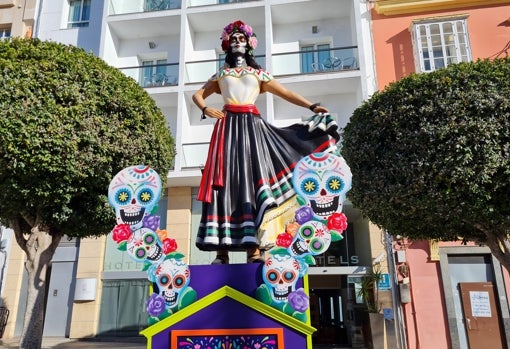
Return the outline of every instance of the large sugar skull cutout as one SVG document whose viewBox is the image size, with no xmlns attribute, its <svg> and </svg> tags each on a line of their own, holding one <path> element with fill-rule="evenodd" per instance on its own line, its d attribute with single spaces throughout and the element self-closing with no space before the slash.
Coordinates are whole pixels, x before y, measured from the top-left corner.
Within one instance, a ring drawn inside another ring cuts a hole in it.
<svg viewBox="0 0 510 349">
<path fill-rule="evenodd" d="M 347 191 L 351 188 L 352 175 L 350 169 L 342 157 L 329 153 L 314 153 L 305 157 L 298 162 L 293 172 L 293 185 L 296 193 L 307 201 L 307 205 L 312 209 L 316 218 L 322 219 L 326 219 L 334 213 L 342 211 L 343 205 Z"/>
<path fill-rule="evenodd" d="M 315 220 L 311 220 L 300 226 L 288 250 L 293 256 L 302 257 L 309 255 L 315 256 L 324 253 L 330 246 L 332 239 L 331 234 L 326 225 L 321 222 Z"/>
<path fill-rule="evenodd" d="M 155 274 L 156 283 L 159 289 L 159 294 L 164 298 L 167 305 L 170 309 L 174 309 L 178 307 L 180 298 L 179 298 L 187 289 L 190 282 L 190 270 L 187 264 L 182 260 L 174 258 L 170 258 L 164 260 L 157 268 Z"/>
<path fill-rule="evenodd" d="M 271 296 L 274 302 L 278 303 L 287 302 L 288 295 L 295 290 L 296 284 L 301 274 L 300 271 L 300 264 L 295 258 L 289 255 L 284 255 L 276 254 L 267 258 L 262 270 L 263 281 L 268 287 L 271 293 Z"/>
<path fill-rule="evenodd" d="M 124 169 L 117 174 L 112 180 L 109 185 L 108 198 L 110 203 L 115 209 L 117 224 L 127 224 L 131 226 L 132 230 L 142 227 L 143 218 L 151 213 L 152 209 L 156 206 L 161 196 L 162 184 L 159 176 L 152 168 L 141 165 L 139 166 L 132 166 Z"/>
<path fill-rule="evenodd" d="M 143 263 L 146 262 L 153 264 L 161 260 L 164 256 L 161 242 L 156 232 L 147 228 L 141 228 L 134 231 L 131 237 L 127 242 L 126 247 L 126 251 L 131 258 L 137 262 Z"/>
</svg>

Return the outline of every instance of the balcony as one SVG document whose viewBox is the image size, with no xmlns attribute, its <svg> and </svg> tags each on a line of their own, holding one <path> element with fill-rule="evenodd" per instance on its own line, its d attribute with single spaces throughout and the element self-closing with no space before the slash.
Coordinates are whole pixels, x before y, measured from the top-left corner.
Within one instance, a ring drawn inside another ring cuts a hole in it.
<svg viewBox="0 0 510 349">
<path fill-rule="evenodd" d="M 273 67 L 271 73 L 275 76 L 280 76 L 322 73 L 330 73 L 354 70 L 359 70 L 358 57 L 358 46 L 349 46 L 345 47 L 334 48 L 327 50 L 312 50 L 280 53 L 272 55 Z M 198 83 L 207 81 L 214 73 L 224 65 L 224 59 L 210 60 L 190 62 L 186 63 L 186 83 Z M 256 61 L 263 67 L 265 67 L 265 55 L 255 56 Z"/>
<path fill-rule="evenodd" d="M 226 4 L 235 3 L 247 2 L 252 1 L 256 1 L 254 0 L 188 0 L 188 7 L 192 7 L 208 5 Z"/>
<path fill-rule="evenodd" d="M 109 15 L 114 15 L 127 14 L 147 12 L 180 9 L 182 1 L 180 0 L 133 0 L 129 1 L 123 0 L 111 0 L 109 6 Z"/>
<path fill-rule="evenodd" d="M 334 48 L 327 50 L 313 50 L 279 53 L 272 56 L 273 63 L 272 74 L 275 76 L 283 76 L 322 73 L 334 73 L 355 70 L 359 70 L 358 57 L 358 50 L 357 46 L 349 46 L 345 47 Z M 119 68 L 123 73 L 137 81 L 139 85 L 146 88 L 151 87 L 173 86 L 178 85 L 179 79 L 179 62 L 174 63 L 156 64 L 146 64 L 139 66 L 125 67 Z M 224 59 L 217 59 L 213 60 L 209 60 L 189 62 L 185 63 L 185 83 L 202 83 L 206 81 L 222 67 L 224 63 Z M 256 61 L 263 67 L 265 67 L 265 55 L 255 56 Z"/>
<path fill-rule="evenodd" d="M 169 64 L 149 64 L 140 66 L 119 68 L 125 75 L 130 77 L 137 81 L 140 86 L 145 88 L 156 87 L 173 86 L 178 85 L 178 63 L 171 63 Z"/>
<path fill-rule="evenodd" d="M 358 50 L 357 46 L 342 47 L 329 49 L 321 49 L 273 54 L 273 68 L 272 74 L 276 76 L 317 73 L 328 73 L 359 69 L 358 58 Z"/>
</svg>

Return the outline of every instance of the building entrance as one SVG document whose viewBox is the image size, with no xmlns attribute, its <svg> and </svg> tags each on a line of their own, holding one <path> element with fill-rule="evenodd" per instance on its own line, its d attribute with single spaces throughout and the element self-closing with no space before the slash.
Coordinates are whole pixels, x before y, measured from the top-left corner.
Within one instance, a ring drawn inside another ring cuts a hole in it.
<svg viewBox="0 0 510 349">
<path fill-rule="evenodd" d="M 364 344 L 363 331 L 363 327 L 366 320 L 365 311 L 356 296 L 355 288 L 355 284 L 348 281 L 348 275 L 340 275 L 309 275 L 310 305 L 310 311 L 311 325 L 318 330 L 312 336 L 312 340 L 313 348 L 347 348 Z"/>
</svg>

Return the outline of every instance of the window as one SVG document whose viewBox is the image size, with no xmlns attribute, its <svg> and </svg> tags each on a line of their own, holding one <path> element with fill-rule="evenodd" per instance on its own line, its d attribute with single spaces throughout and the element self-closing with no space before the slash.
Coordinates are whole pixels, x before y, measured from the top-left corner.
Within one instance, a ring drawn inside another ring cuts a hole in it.
<svg viewBox="0 0 510 349">
<path fill-rule="evenodd" d="M 11 36 L 11 32 L 10 28 L 0 28 L 0 39 L 4 40 L 5 39 L 9 39 Z"/>
<path fill-rule="evenodd" d="M 158 86 L 163 86 L 168 83 L 167 68 L 167 59 L 160 59 L 158 60 L 144 60 L 142 63 L 142 72 L 141 81 L 143 87 Z"/>
<path fill-rule="evenodd" d="M 430 72 L 445 67 L 450 64 L 455 63 L 471 61 L 471 54 L 466 22 L 466 18 L 461 18 L 457 17 L 446 21 L 423 21 L 425 20 L 414 21 L 411 29 L 412 35 L 416 69 L 417 72 Z"/>
<path fill-rule="evenodd" d="M 69 9 L 68 28 L 88 27 L 89 23 L 90 15 L 90 6 L 91 0 L 69 0 Z"/>
<path fill-rule="evenodd" d="M 331 55 L 330 50 L 330 44 L 320 44 L 316 45 L 309 45 L 301 47 L 301 73 L 309 73 L 320 70 L 324 63 L 324 62 L 328 61 Z"/>
<path fill-rule="evenodd" d="M 224 67 L 225 63 L 226 54 L 224 53 L 219 53 L 218 56 L 218 70 L 222 69 Z"/>
</svg>

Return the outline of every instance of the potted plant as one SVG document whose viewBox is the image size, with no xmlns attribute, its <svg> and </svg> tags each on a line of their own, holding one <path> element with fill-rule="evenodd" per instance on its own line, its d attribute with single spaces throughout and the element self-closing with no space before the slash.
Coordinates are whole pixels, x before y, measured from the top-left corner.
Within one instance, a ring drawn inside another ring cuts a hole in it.
<svg viewBox="0 0 510 349">
<path fill-rule="evenodd" d="M 380 313 L 381 309 L 381 305 L 379 302 L 378 284 L 383 278 L 380 265 L 376 263 L 372 268 L 362 279 L 360 287 L 357 292 L 357 296 L 361 298 L 367 309 L 369 321 L 369 334 L 367 333 L 369 348 L 374 349 L 384 348 L 384 316 Z"/>
</svg>

